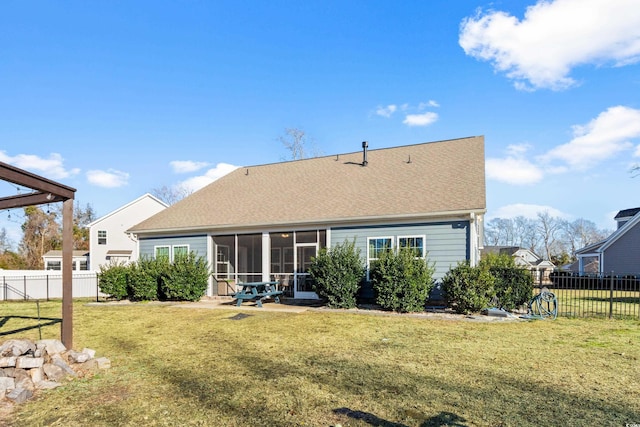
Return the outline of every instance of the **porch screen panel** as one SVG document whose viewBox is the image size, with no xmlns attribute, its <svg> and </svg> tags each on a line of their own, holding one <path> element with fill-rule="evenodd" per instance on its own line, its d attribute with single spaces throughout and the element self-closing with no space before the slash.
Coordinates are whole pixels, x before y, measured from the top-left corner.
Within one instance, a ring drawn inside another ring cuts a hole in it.
<svg viewBox="0 0 640 427">
<path fill-rule="evenodd" d="M 251 234 L 247 235 L 237 235 L 237 246 L 238 244 L 237 255 L 238 263 L 237 267 L 238 275 L 238 282 L 255 282 L 262 281 L 262 234 Z"/>
<path fill-rule="evenodd" d="M 236 274 L 237 270 L 236 265 L 235 235 L 226 235 L 222 236 L 214 236 L 213 239 L 215 247 L 214 249 L 216 254 L 215 261 L 214 272 L 216 280 L 228 279 L 229 280 L 237 280 Z"/>
</svg>

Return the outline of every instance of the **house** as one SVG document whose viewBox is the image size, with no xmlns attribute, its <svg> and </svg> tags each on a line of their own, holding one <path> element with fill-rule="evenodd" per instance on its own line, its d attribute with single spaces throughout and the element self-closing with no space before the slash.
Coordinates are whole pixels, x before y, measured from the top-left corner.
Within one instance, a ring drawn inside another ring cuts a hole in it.
<svg viewBox="0 0 640 427">
<path fill-rule="evenodd" d="M 531 271 L 535 282 L 548 282 L 550 273 L 555 269 L 555 265 L 551 261 L 542 259 L 532 251 L 528 249 L 515 246 L 485 246 L 482 250 L 482 255 L 491 253 L 492 254 L 505 254 L 513 257 L 516 265 Z"/>
<path fill-rule="evenodd" d="M 484 154 L 484 137 L 478 136 L 444 141 L 370 150 L 367 143 L 363 143 L 362 151 L 307 159 L 239 168 L 155 215 L 130 228 L 128 232 L 136 235 L 141 255 L 174 257 L 179 254 L 192 252 L 207 259 L 214 272 L 208 296 L 234 293 L 236 283 L 279 280 L 288 294 L 296 298 L 316 298 L 306 270 L 319 249 L 354 240 L 367 266 L 383 251 L 399 247 L 412 248 L 435 264 L 436 280 L 461 261 L 478 262 L 483 232 L 483 217 L 486 211 Z M 364 297 L 373 296 L 365 291 Z"/>
<path fill-rule="evenodd" d="M 632 208 L 619 211 L 614 218 L 617 223 L 617 229 L 607 238 L 599 242 L 587 246 L 577 251 L 576 256 L 578 260 L 578 273 L 596 272 L 602 274 L 629 275 L 638 275 L 640 271 L 640 208 Z"/>
<path fill-rule="evenodd" d="M 61 270 L 62 262 L 62 250 L 51 250 L 43 255 L 44 269 L 47 270 Z M 73 250 L 72 255 L 72 260 L 73 264 L 72 271 L 84 271 L 89 270 L 89 251 L 83 250 Z"/>
<path fill-rule="evenodd" d="M 116 262 L 132 262 L 138 260 L 138 245 L 134 238 L 125 232 L 132 226 L 164 210 L 168 205 L 152 195 L 147 193 L 136 199 L 89 224 L 90 245 L 89 258 L 91 270 L 99 270 L 100 266 Z"/>
</svg>

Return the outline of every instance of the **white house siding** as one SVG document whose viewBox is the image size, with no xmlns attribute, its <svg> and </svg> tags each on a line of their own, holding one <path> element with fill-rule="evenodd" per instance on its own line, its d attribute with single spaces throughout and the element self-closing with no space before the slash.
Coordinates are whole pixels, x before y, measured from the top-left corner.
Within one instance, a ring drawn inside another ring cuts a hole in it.
<svg viewBox="0 0 640 427">
<path fill-rule="evenodd" d="M 438 281 L 452 268 L 456 266 L 459 262 L 469 260 L 470 256 L 469 231 L 469 221 L 449 221 L 443 222 L 372 226 L 331 228 L 331 247 L 346 240 L 353 241 L 355 237 L 355 245 L 361 251 L 361 255 L 366 262 L 367 254 L 367 242 L 369 237 L 393 237 L 397 246 L 397 237 L 416 236 L 425 236 L 425 248 L 427 252 L 427 259 L 435 264 L 435 270 L 434 279 Z"/>
<path fill-rule="evenodd" d="M 133 237 L 128 235 L 125 231 L 155 214 L 165 209 L 168 206 L 151 195 L 147 194 L 132 202 L 102 217 L 90 224 L 90 269 L 95 270 L 99 270 L 100 266 L 110 264 L 111 260 L 107 254 L 108 251 L 132 251 L 128 261 L 136 261 L 138 257 L 137 241 Z M 98 244 L 98 231 L 103 230 L 107 232 L 107 244 Z M 127 260 L 126 257 L 117 259 Z"/>
<path fill-rule="evenodd" d="M 636 224 L 633 228 L 630 229 L 613 242 L 610 246 L 605 249 L 603 256 L 602 272 L 607 274 L 613 271 L 615 275 L 626 274 L 640 274 L 640 224 Z"/>
</svg>

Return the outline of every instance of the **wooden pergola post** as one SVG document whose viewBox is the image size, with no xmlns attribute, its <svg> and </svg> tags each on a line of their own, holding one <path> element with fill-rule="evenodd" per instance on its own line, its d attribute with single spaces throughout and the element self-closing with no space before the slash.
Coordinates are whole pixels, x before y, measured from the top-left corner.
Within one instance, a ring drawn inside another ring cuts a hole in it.
<svg viewBox="0 0 640 427">
<path fill-rule="evenodd" d="M 73 295 L 72 290 L 73 268 L 73 207 L 74 199 L 68 199 L 63 202 L 63 239 L 62 262 L 62 280 L 63 290 L 61 336 L 61 340 L 67 349 L 73 348 Z"/>
<path fill-rule="evenodd" d="M 5 197 L 0 197 L 0 210 L 59 202 L 63 202 L 63 241 L 62 272 L 63 294 L 61 333 L 61 340 L 67 349 L 73 348 L 73 306 L 72 284 L 73 276 L 73 206 L 76 189 L 64 185 L 5 163 L 0 162 L 0 179 L 33 190 L 31 193 L 21 194 Z"/>
</svg>

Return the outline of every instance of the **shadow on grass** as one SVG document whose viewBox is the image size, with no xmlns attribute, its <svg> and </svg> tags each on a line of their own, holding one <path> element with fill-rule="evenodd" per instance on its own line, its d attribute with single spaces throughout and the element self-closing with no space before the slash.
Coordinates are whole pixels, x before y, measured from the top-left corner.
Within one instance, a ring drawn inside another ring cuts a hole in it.
<svg viewBox="0 0 640 427">
<path fill-rule="evenodd" d="M 57 323 L 61 323 L 61 318 L 49 318 L 39 317 L 40 323 L 31 326 L 27 326 L 7 331 L 0 332 L 0 336 L 6 336 L 22 332 L 40 328 L 56 324 Z M 38 321 L 38 317 L 22 316 L 3 316 L 0 320 L 0 328 L 2 328 L 9 320 L 14 319 L 25 319 Z"/>
<path fill-rule="evenodd" d="M 333 410 L 334 413 L 346 416 L 353 419 L 360 420 L 372 426 L 379 427 L 410 427 L 405 424 L 397 423 L 382 419 L 373 414 L 366 412 L 353 410 L 349 408 L 339 408 Z M 441 413 L 424 421 L 419 427 L 442 427 L 446 426 L 457 427 L 467 427 L 467 424 L 463 424 L 466 420 L 458 415 L 448 412 L 441 412 Z"/>
</svg>

